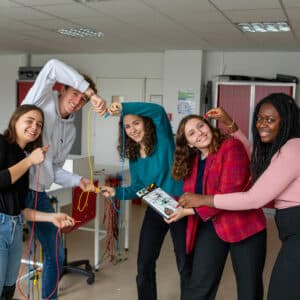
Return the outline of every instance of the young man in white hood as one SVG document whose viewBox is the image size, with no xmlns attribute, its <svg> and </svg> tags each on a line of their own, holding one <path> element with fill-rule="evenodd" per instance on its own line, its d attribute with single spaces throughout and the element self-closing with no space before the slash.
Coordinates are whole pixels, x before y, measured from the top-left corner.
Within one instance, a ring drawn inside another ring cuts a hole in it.
<svg viewBox="0 0 300 300">
<path fill-rule="evenodd" d="M 56 183 L 66 187 L 80 186 L 83 190 L 94 189 L 94 187 L 90 180 L 79 175 L 68 172 L 62 168 L 65 161 L 70 152 L 76 137 L 76 131 L 74 122 L 75 118 L 74 113 L 82 109 L 85 104 L 90 101 L 96 112 L 104 113 L 106 109 L 106 104 L 104 100 L 98 96 L 95 84 L 88 76 L 79 74 L 76 70 L 60 61 L 55 59 L 50 59 L 44 66 L 40 72 L 34 84 L 26 96 L 22 104 L 33 104 L 39 107 L 44 111 L 45 117 L 43 135 L 43 144 L 49 147 L 44 163 L 40 165 L 40 170 L 38 174 L 37 167 L 31 168 L 30 173 L 30 189 L 26 201 L 26 207 L 33 208 L 36 193 L 38 190 L 37 210 L 52 213 L 53 209 L 46 191 L 52 183 Z M 56 251 L 55 247 L 56 243 L 56 233 L 57 229 L 51 223 L 35 223 L 35 232 L 42 246 L 44 256 L 42 282 L 42 299 L 57 299 L 57 292 L 53 292 L 55 289 L 57 281 Z M 58 260 L 61 272 L 64 259 L 64 250 L 61 240 L 59 240 L 58 256 Z M 52 89 L 56 82 L 63 84 L 60 93 Z"/>
</svg>

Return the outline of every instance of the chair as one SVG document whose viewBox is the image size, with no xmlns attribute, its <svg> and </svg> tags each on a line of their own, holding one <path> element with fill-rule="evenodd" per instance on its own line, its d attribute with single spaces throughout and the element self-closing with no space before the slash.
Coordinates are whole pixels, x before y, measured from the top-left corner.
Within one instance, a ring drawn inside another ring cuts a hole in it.
<svg viewBox="0 0 300 300">
<path fill-rule="evenodd" d="M 90 285 L 94 283 L 95 279 L 95 275 L 92 269 L 92 267 L 88 259 L 83 259 L 75 261 L 69 262 L 68 261 L 68 251 L 66 245 L 65 247 L 65 243 L 66 239 L 64 235 L 63 239 L 64 243 L 64 248 L 65 258 L 62 270 L 61 276 L 60 278 L 69 273 L 75 273 L 83 275 L 88 277 L 86 282 Z M 84 269 L 83 267 L 79 266 L 84 266 Z"/>
<path fill-rule="evenodd" d="M 75 273 L 83 275 L 88 277 L 86 282 L 90 285 L 94 283 L 95 279 L 95 274 L 92 269 L 92 267 L 88 259 L 83 259 L 75 261 L 69 262 L 68 259 L 68 251 L 66 245 L 66 234 L 81 226 L 87 222 L 95 218 L 96 206 L 96 193 L 89 193 L 87 198 L 87 193 L 83 193 L 80 187 L 75 187 L 73 191 L 72 212 L 72 216 L 76 221 L 80 221 L 70 230 L 63 230 L 63 240 L 65 255 L 65 259 L 62 270 L 61 278 L 65 275 L 69 273 Z M 99 183 L 95 180 L 94 184 L 96 185 Z M 81 204 L 80 199 L 85 204 L 83 205 Z M 80 208 L 80 206 L 86 206 L 84 207 Z"/>
</svg>

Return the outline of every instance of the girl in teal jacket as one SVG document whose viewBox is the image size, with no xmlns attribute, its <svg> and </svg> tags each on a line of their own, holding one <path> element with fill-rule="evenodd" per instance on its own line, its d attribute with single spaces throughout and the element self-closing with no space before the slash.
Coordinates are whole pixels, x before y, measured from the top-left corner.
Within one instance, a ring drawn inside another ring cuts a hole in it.
<svg viewBox="0 0 300 300">
<path fill-rule="evenodd" d="M 170 123 L 164 109 L 160 105 L 149 103 L 130 102 L 128 103 L 113 103 L 108 110 L 112 115 L 122 112 L 122 116 L 119 123 L 119 143 L 118 148 L 120 156 L 129 159 L 130 173 L 131 182 L 130 186 L 116 188 L 106 187 L 102 187 L 104 196 L 112 196 L 119 200 L 136 198 L 136 192 L 142 188 L 147 187 L 152 183 L 161 188 L 169 194 L 175 197 L 182 195 L 182 181 L 176 181 L 172 178 L 171 174 L 174 150 L 174 139 Z M 185 218 L 180 221 L 170 225 L 166 223 L 160 215 L 148 206 L 146 210 L 140 234 L 138 257 L 138 267 L 136 280 L 139 300 L 156 300 L 157 296 L 155 271 L 156 261 L 159 255 L 165 235 L 170 230 L 174 246 L 178 270 L 182 279 L 182 272 L 185 261 L 185 234 L 186 222 Z M 126 136 L 121 135 L 124 129 Z"/>
</svg>

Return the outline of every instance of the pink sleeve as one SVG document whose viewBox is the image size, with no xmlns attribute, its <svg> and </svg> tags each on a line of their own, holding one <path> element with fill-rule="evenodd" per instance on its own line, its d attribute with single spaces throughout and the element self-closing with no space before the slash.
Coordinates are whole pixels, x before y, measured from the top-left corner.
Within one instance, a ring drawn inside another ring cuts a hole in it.
<svg viewBox="0 0 300 300">
<path fill-rule="evenodd" d="M 245 149 L 248 155 L 249 159 L 251 158 L 252 146 L 248 139 L 243 132 L 239 129 L 230 135 L 237 139 L 241 141 L 244 146 Z"/>
<path fill-rule="evenodd" d="M 281 149 L 281 150 L 274 155 L 269 166 L 248 192 L 214 195 L 214 204 L 216 208 L 231 210 L 243 210 L 259 208 L 263 206 L 272 200 L 279 198 L 280 194 L 284 192 L 294 180 L 300 177 L 299 151 L 300 147 L 300 138 L 289 140 Z"/>
</svg>

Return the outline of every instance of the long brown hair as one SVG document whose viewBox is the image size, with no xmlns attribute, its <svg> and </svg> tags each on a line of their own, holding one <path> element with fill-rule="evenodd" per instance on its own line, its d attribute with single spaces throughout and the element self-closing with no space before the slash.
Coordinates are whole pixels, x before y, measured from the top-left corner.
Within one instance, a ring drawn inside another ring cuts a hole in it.
<svg viewBox="0 0 300 300">
<path fill-rule="evenodd" d="M 121 116 L 119 123 L 119 137 L 118 139 L 119 143 L 117 149 L 121 158 L 123 157 L 127 158 L 131 160 L 136 160 L 140 155 L 140 144 L 136 142 L 129 137 L 128 136 L 123 128 L 123 120 L 124 116 Z M 143 120 L 145 133 L 143 138 L 143 142 L 145 147 L 145 152 L 147 156 L 150 156 L 154 151 L 155 146 L 156 142 L 156 129 L 154 124 L 151 118 L 137 115 Z M 124 138 L 124 154 L 123 151 L 123 140 Z M 125 135 L 123 138 L 123 130 Z"/>
<path fill-rule="evenodd" d="M 9 121 L 8 128 L 4 131 L 3 135 L 7 142 L 13 144 L 11 143 L 16 143 L 17 140 L 16 125 L 17 122 L 21 116 L 31 111 L 37 111 L 41 114 L 43 125 L 44 123 L 44 114 L 42 110 L 38 107 L 34 105 L 31 105 L 25 104 L 16 108 Z M 35 141 L 34 141 L 27 144 L 24 150 L 28 151 L 29 152 L 33 151 L 35 148 L 43 146 L 42 145 L 42 131 L 40 135 Z"/>
<path fill-rule="evenodd" d="M 207 120 L 202 117 L 198 115 L 190 115 L 185 117 L 181 120 L 177 130 L 176 139 L 176 144 L 174 157 L 172 169 L 172 174 L 173 178 L 178 180 L 184 178 L 189 175 L 192 169 L 195 158 L 199 151 L 198 149 L 189 147 L 186 139 L 185 132 L 185 128 L 188 121 L 192 119 L 197 119 L 202 121 L 207 124 L 210 129 L 212 133 L 212 141 L 209 147 L 209 153 L 215 153 L 220 148 L 222 141 L 228 136 L 221 134 L 220 130 L 212 126 Z"/>
</svg>

